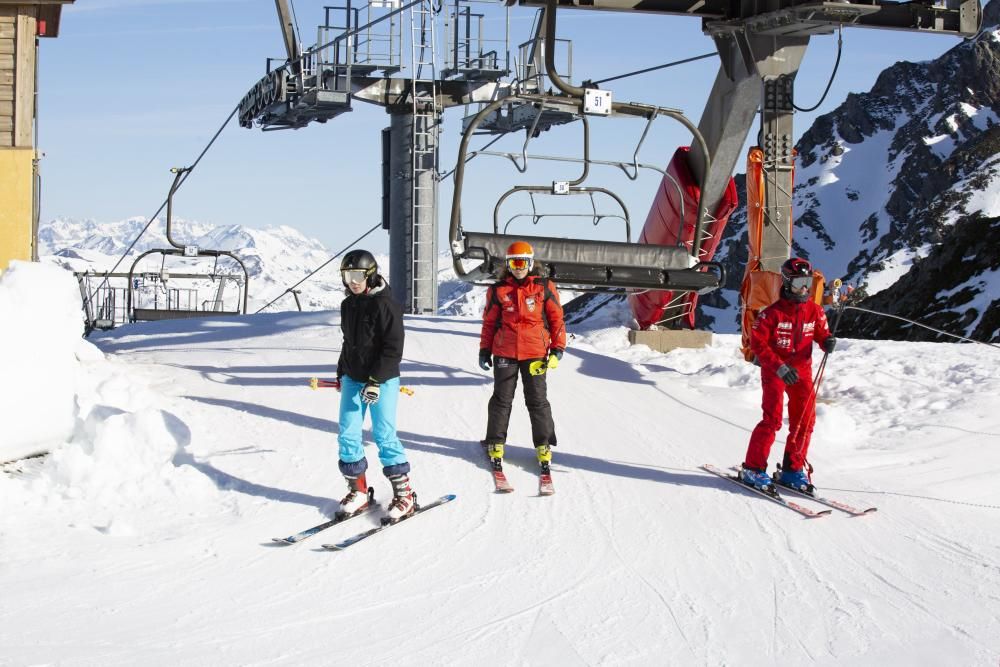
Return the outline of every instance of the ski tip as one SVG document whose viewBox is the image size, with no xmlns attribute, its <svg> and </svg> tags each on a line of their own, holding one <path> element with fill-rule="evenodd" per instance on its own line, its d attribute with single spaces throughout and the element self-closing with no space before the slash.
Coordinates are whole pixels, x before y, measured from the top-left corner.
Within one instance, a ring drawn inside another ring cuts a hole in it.
<svg viewBox="0 0 1000 667">
<path fill-rule="evenodd" d="M 322 544 L 321 548 L 328 551 L 342 551 L 344 547 L 334 544 Z"/>
<path fill-rule="evenodd" d="M 294 544 L 297 542 L 294 538 L 290 537 L 286 538 L 272 538 L 272 541 L 276 543 L 289 545 Z"/>
</svg>

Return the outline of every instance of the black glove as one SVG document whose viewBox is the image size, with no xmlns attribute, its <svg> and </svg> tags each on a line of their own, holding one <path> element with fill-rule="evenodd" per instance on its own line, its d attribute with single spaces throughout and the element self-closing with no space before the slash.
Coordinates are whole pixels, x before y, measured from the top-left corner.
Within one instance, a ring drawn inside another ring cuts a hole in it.
<svg viewBox="0 0 1000 667">
<path fill-rule="evenodd" d="M 479 352 L 479 365 L 482 370 L 487 371 L 491 370 L 492 366 L 492 354 L 490 349 L 481 349 Z"/>
<path fill-rule="evenodd" d="M 776 370 L 776 373 L 781 380 L 787 385 L 795 385 L 799 380 L 799 374 L 794 368 L 782 363 Z"/>
<path fill-rule="evenodd" d="M 557 359 L 557 360 L 561 360 L 564 354 L 564 350 L 559 348 L 552 348 L 550 351 L 550 355 L 554 355 Z"/>
<path fill-rule="evenodd" d="M 831 336 L 825 339 L 821 345 L 821 347 L 826 354 L 832 354 L 836 346 L 837 340 L 835 337 Z"/>
<path fill-rule="evenodd" d="M 380 397 L 380 387 L 378 382 L 370 378 L 361 391 L 361 400 L 370 405 L 377 403 Z"/>
</svg>

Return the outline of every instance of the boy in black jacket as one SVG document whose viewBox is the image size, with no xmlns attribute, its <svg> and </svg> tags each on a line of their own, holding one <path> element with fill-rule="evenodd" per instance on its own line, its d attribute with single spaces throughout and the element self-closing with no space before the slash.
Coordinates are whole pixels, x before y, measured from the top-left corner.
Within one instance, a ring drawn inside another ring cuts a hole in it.
<svg viewBox="0 0 1000 667">
<path fill-rule="evenodd" d="M 388 283 L 378 272 L 376 260 L 367 250 L 354 250 L 344 256 L 340 271 L 348 294 L 341 306 L 341 326 L 344 338 L 337 369 L 337 379 L 341 395 L 339 419 L 339 468 L 349 484 L 349 493 L 341 501 L 341 512 L 350 515 L 368 508 L 369 499 L 365 473 L 367 466 L 362 440 L 363 421 L 367 410 L 371 411 L 373 433 L 383 471 L 393 486 L 394 498 L 388 508 L 388 518 L 392 523 L 412 513 L 417 501 L 409 482 L 410 465 L 396 433 L 396 412 L 400 383 L 400 368 L 404 339 L 402 308 L 392 297 Z"/>
</svg>

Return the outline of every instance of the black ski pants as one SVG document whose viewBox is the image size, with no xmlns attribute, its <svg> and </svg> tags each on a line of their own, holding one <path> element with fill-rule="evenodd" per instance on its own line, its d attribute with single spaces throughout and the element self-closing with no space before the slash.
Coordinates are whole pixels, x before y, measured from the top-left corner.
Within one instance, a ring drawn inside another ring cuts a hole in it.
<svg viewBox="0 0 1000 667">
<path fill-rule="evenodd" d="M 538 360 L 518 360 L 502 357 L 494 357 L 494 390 L 488 406 L 488 421 L 485 442 L 489 444 L 506 443 L 508 425 L 519 374 L 523 381 L 525 403 L 528 410 L 531 424 L 533 445 L 547 444 L 553 446 L 557 445 L 550 403 L 547 398 L 546 374 L 531 375 L 529 371 L 530 362 Z"/>
</svg>

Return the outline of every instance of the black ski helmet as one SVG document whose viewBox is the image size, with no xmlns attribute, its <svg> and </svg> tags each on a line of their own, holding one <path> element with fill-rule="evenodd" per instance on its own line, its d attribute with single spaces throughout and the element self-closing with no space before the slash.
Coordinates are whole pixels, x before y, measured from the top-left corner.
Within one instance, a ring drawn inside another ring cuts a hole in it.
<svg viewBox="0 0 1000 667">
<path fill-rule="evenodd" d="M 361 270 L 365 271 L 366 281 L 367 287 L 371 288 L 376 286 L 377 282 L 378 267 L 377 262 L 372 254 L 366 250 L 360 249 L 349 251 L 343 258 L 340 269 L 342 273 L 342 281 L 346 288 L 348 284 L 342 272 L 350 270 Z"/>
<path fill-rule="evenodd" d="M 808 260 L 800 258 L 790 258 L 783 263 L 780 271 L 782 279 L 782 286 L 786 296 L 794 300 L 805 302 L 808 298 L 808 291 L 804 294 L 798 294 L 792 290 L 792 280 L 795 278 L 805 277 L 806 278 L 813 279 L 813 269 L 811 264 Z"/>
</svg>

